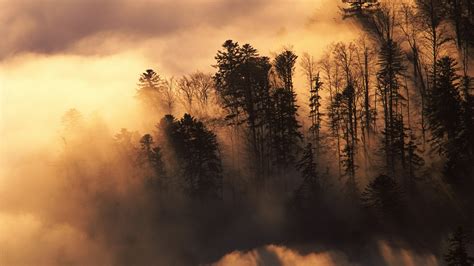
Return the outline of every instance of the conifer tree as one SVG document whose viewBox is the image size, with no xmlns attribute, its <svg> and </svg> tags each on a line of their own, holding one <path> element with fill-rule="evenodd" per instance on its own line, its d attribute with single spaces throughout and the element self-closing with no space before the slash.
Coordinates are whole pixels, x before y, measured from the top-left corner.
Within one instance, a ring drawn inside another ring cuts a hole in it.
<svg viewBox="0 0 474 266">
<path fill-rule="evenodd" d="M 237 126 L 245 124 L 248 134 L 246 139 L 250 153 L 249 159 L 254 175 L 260 185 L 263 184 L 264 178 L 267 174 L 265 170 L 269 160 L 267 144 L 267 135 L 269 134 L 270 108 L 271 105 L 269 75 L 271 65 L 268 57 L 260 56 L 255 48 L 248 44 L 241 46 L 237 43 L 229 40 L 224 43 L 222 51 L 219 51 L 215 58 L 217 62 L 215 66 L 218 70 L 214 77 L 217 92 L 227 113 L 226 119 L 230 125 Z"/>
<path fill-rule="evenodd" d="M 460 91 L 460 78 L 456 71 L 457 64 L 454 59 L 447 57 L 442 57 L 437 63 L 438 74 L 435 80 L 429 95 L 428 112 L 428 121 L 433 137 L 432 142 L 434 149 L 446 158 L 445 170 L 448 178 L 456 176 L 455 174 L 459 168 L 461 162 L 463 158 L 465 147 L 460 146 L 463 139 L 462 134 L 464 127 L 462 101 Z"/>
<path fill-rule="evenodd" d="M 184 190 L 191 196 L 202 199 L 215 198 L 222 198 L 222 165 L 216 135 L 205 127 L 205 125 L 188 114 L 185 114 L 181 120 L 177 121 L 171 116 L 165 117 L 162 123 L 162 127 L 165 131 L 172 148 L 175 155 L 180 174 L 183 179 Z"/>
<path fill-rule="evenodd" d="M 383 103 L 384 123 L 383 137 L 384 153 L 387 169 L 390 173 L 394 173 L 396 169 L 396 162 L 397 160 L 403 163 L 405 137 L 403 115 L 401 111 L 401 105 L 405 100 L 401 92 L 401 79 L 404 74 L 405 68 L 401 51 L 399 45 L 390 38 L 388 41 L 384 43 L 381 49 L 379 57 L 379 70 L 377 74 L 379 85 L 379 92 Z"/>
<path fill-rule="evenodd" d="M 474 262 L 474 258 L 469 256 L 467 252 L 467 246 L 469 243 L 469 239 L 467 235 L 462 228 L 463 227 L 458 227 L 454 233 L 450 237 L 448 241 L 448 249 L 445 255 L 445 260 L 448 266 L 471 266 Z"/>
<path fill-rule="evenodd" d="M 162 106 L 162 101 L 160 96 L 162 93 L 165 83 L 161 78 L 155 71 L 151 69 L 147 69 L 144 73 L 141 74 L 138 85 L 137 96 L 146 106 L 155 112 L 159 111 Z"/>
<path fill-rule="evenodd" d="M 320 154 L 319 153 L 321 142 L 321 138 L 320 134 L 322 121 L 322 114 L 320 110 L 321 105 L 320 101 L 321 99 L 320 92 L 322 88 L 323 84 L 318 73 L 314 79 L 310 92 L 310 97 L 309 102 L 310 112 L 309 116 L 311 120 L 311 125 L 309 129 L 311 134 L 312 141 L 316 144 L 316 154 Z"/>
<path fill-rule="evenodd" d="M 152 186 L 156 186 L 160 189 L 163 189 L 165 185 L 166 174 L 164 162 L 163 163 L 161 148 L 155 145 L 153 138 L 150 134 L 145 134 L 140 140 L 139 164 L 149 169 L 151 173 L 147 180 L 148 184 Z"/>
<path fill-rule="evenodd" d="M 366 187 L 361 196 L 361 200 L 364 206 L 373 210 L 380 215 L 387 217 L 399 214 L 403 203 L 401 190 L 397 182 L 392 178 L 383 174 L 378 176 L 372 181 Z"/>
<path fill-rule="evenodd" d="M 286 50 L 277 55 L 274 61 L 274 65 L 277 74 L 283 86 L 274 90 L 271 96 L 273 105 L 271 110 L 270 117 L 271 142 L 274 150 L 272 154 L 275 158 L 276 166 L 284 169 L 288 167 L 290 163 L 294 162 L 298 148 L 299 141 L 303 138 L 299 130 L 300 126 L 297 120 L 297 113 L 298 107 L 296 104 L 296 95 L 293 88 L 293 78 L 297 56 L 291 50 Z"/>
<path fill-rule="evenodd" d="M 304 149 L 301 159 L 297 163 L 297 168 L 300 172 L 303 179 L 301 184 L 297 190 L 296 193 L 297 198 L 301 200 L 307 200 L 312 201 L 316 199 L 319 195 L 321 188 L 321 184 L 317 170 L 316 159 L 314 155 L 312 144 L 308 143 Z"/>
</svg>

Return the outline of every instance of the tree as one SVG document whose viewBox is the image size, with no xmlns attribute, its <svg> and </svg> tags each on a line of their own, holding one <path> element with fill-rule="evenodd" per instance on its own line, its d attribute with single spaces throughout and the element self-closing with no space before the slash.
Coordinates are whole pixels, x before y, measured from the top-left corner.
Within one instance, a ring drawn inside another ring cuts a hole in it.
<svg viewBox="0 0 474 266">
<path fill-rule="evenodd" d="M 61 122 L 63 126 L 65 131 L 68 131 L 73 132 L 71 131 L 79 130 L 83 125 L 84 127 L 84 119 L 82 114 L 77 109 L 73 108 L 65 112 L 61 119 Z"/>
<path fill-rule="evenodd" d="M 183 103 L 186 112 L 191 114 L 194 113 L 193 110 L 193 104 L 196 92 L 196 88 L 195 85 L 188 76 L 183 76 L 178 82 L 178 94 L 182 97 L 180 98 Z"/>
<path fill-rule="evenodd" d="M 467 246 L 469 243 L 469 239 L 467 235 L 462 228 L 463 227 L 458 227 L 454 233 L 450 237 L 448 240 L 448 249 L 445 255 L 445 260 L 448 266 L 471 266 L 474 262 L 474 258 L 469 256 L 467 252 Z"/>
<path fill-rule="evenodd" d="M 413 196 L 414 192 L 416 175 L 416 171 L 422 167 L 425 163 L 423 158 L 419 154 L 418 147 L 415 142 L 416 138 L 413 136 L 412 132 L 409 137 L 408 144 L 407 142 L 405 146 L 406 154 L 406 168 L 405 175 L 408 177 L 404 181 L 404 187 L 409 196 Z"/>
<path fill-rule="evenodd" d="M 408 60 L 411 61 L 413 69 L 413 79 L 414 85 L 418 90 L 421 102 L 421 130 L 423 145 L 426 143 L 426 124 L 425 120 L 426 110 L 427 84 L 427 80 L 424 78 L 428 75 L 424 71 L 420 42 L 422 45 L 421 35 L 423 31 L 422 23 L 421 22 L 422 20 L 419 15 L 419 11 L 411 5 L 407 3 L 403 3 L 401 8 L 403 21 L 399 24 L 401 30 L 405 36 L 405 40 L 410 47 L 410 52 L 407 53 Z"/>
<path fill-rule="evenodd" d="M 397 182 L 392 178 L 383 174 L 378 176 L 372 181 L 366 187 L 361 196 L 362 203 L 366 207 L 372 209 L 377 213 L 383 216 L 392 216 L 398 214 L 403 203 L 401 190 Z"/>
<path fill-rule="evenodd" d="M 174 110 L 175 106 L 176 92 L 176 83 L 175 79 L 172 77 L 169 79 L 165 80 L 163 90 L 161 95 L 163 104 L 167 114 L 172 114 Z"/>
<path fill-rule="evenodd" d="M 390 38 L 388 41 L 384 43 L 380 51 L 378 64 L 380 68 L 377 74 L 379 85 L 379 91 L 382 100 L 384 113 L 384 129 L 383 133 L 384 139 L 384 153 L 386 161 L 386 167 L 390 173 L 395 173 L 396 159 L 403 162 L 404 158 L 404 140 L 405 138 L 402 108 L 402 104 L 405 100 L 401 92 L 401 79 L 404 74 L 405 68 L 401 51 L 399 45 Z"/>
<path fill-rule="evenodd" d="M 316 77 L 317 73 L 317 63 L 314 58 L 314 57 L 307 53 L 303 53 L 303 54 L 300 60 L 300 65 L 302 69 L 304 75 L 306 79 L 307 85 L 309 86 L 309 90 L 311 90 L 313 86 L 314 78 Z"/>
<path fill-rule="evenodd" d="M 319 178 L 317 170 L 316 159 L 314 155 L 312 144 L 308 143 L 304 149 L 301 159 L 297 163 L 297 168 L 300 172 L 303 179 L 302 183 L 296 192 L 302 196 L 300 197 L 310 198 L 314 199 L 317 195 L 321 188 L 321 184 Z"/>
<path fill-rule="evenodd" d="M 362 124 L 365 130 L 362 131 L 367 139 L 364 144 L 367 143 L 370 138 L 370 134 L 372 130 L 373 112 L 374 112 L 370 104 L 370 66 L 373 52 L 369 47 L 366 40 L 365 36 L 360 39 L 361 44 L 358 50 L 361 49 L 362 53 L 357 53 L 358 59 L 358 65 L 360 69 L 360 73 L 362 77 L 363 89 L 363 119 Z"/>
<path fill-rule="evenodd" d="M 148 107 L 155 112 L 159 111 L 161 107 L 162 103 L 160 96 L 163 90 L 164 82 L 161 78 L 155 71 L 151 69 L 147 69 L 139 78 L 138 88 L 137 93 L 137 97 Z"/>
<path fill-rule="evenodd" d="M 199 110 L 203 115 L 207 115 L 208 105 L 210 101 L 212 94 L 212 89 L 214 89 L 214 82 L 212 76 L 199 71 L 189 75 L 183 76 L 178 82 L 178 92 L 180 96 L 187 113 L 193 114 L 198 111 L 193 103 L 197 102 L 199 106 Z"/>
<path fill-rule="evenodd" d="M 248 44 L 241 46 L 236 42 L 229 40 L 223 44 L 223 50 L 218 52 L 215 58 L 218 63 L 214 66 L 218 69 L 214 77 L 217 92 L 223 106 L 227 113 L 226 120 L 233 126 L 239 126 L 245 123 L 248 134 L 246 138 L 250 152 L 250 164 L 255 175 L 261 185 L 265 176 L 265 166 L 268 159 L 268 152 L 266 142 L 270 112 L 271 101 L 269 92 L 270 86 L 268 77 L 271 67 L 268 57 L 260 56 L 255 48 Z"/>
<path fill-rule="evenodd" d="M 291 50 L 286 50 L 275 57 L 274 66 L 278 76 L 283 86 L 274 90 L 271 96 L 272 102 L 272 111 L 270 117 L 271 142 L 274 150 L 273 155 L 275 158 L 275 165 L 280 168 L 284 169 L 288 167 L 290 163 L 294 162 L 295 156 L 298 149 L 298 142 L 302 139 L 302 135 L 299 131 L 300 126 L 297 120 L 297 113 L 298 107 L 296 104 L 296 95 L 293 89 L 293 76 L 297 57 Z"/>
<path fill-rule="evenodd" d="M 460 134 L 464 129 L 462 102 L 460 91 L 460 78 L 456 73 L 456 68 L 457 64 L 454 59 L 448 57 L 444 57 L 437 61 L 436 65 L 439 71 L 429 95 L 428 110 L 428 122 L 433 136 L 432 141 L 434 149 L 442 155 L 446 157 L 447 161 L 445 165 L 445 173 L 450 177 L 455 177 L 454 173 L 458 170 L 459 165 L 462 161 L 465 147 L 460 146 L 464 138 Z"/>
<path fill-rule="evenodd" d="M 120 153 L 126 157 L 128 161 L 134 164 L 137 163 L 137 157 L 138 147 L 136 147 L 136 143 L 137 144 L 140 137 L 137 132 L 131 132 L 128 130 L 124 128 L 122 128 L 118 134 L 116 134 L 114 139 L 118 149 L 119 153 Z"/>
<path fill-rule="evenodd" d="M 447 29 L 444 26 L 443 22 L 445 19 L 445 8 L 443 4 L 443 0 L 415 0 L 419 10 L 419 14 L 421 18 L 421 24 L 423 29 L 424 39 L 431 52 L 430 57 L 431 55 L 431 86 L 433 86 L 437 78 L 438 73 L 437 62 L 441 53 L 443 46 L 450 41 Z"/>
<path fill-rule="evenodd" d="M 279 77 L 283 81 L 285 90 L 289 91 L 294 92 L 293 87 L 293 79 L 295 68 L 295 64 L 298 57 L 290 50 L 286 49 L 286 50 L 276 56 L 274 63 L 274 66 Z"/>
<path fill-rule="evenodd" d="M 181 120 L 177 121 L 171 116 L 166 116 L 162 122 L 162 129 L 163 129 L 176 157 L 177 164 L 179 168 L 179 173 L 183 180 L 184 189 L 190 196 L 202 199 L 215 198 L 222 198 L 222 165 L 216 135 L 205 127 L 205 125 L 188 114 L 185 114 Z"/>
<path fill-rule="evenodd" d="M 324 54 L 323 58 L 319 61 L 319 65 L 320 65 L 323 71 L 324 84 L 326 85 L 325 88 L 329 93 L 329 103 L 327 107 L 328 124 L 331 134 L 332 139 L 334 139 L 335 149 L 338 159 L 338 172 L 340 177 L 342 175 L 341 152 L 341 138 L 339 122 L 341 118 L 339 110 L 339 101 L 336 101 L 337 95 L 340 91 L 341 81 L 339 64 L 334 63 L 334 54 L 332 50 L 333 47 L 330 47 L 330 50 Z"/>
<path fill-rule="evenodd" d="M 341 163 L 344 169 L 344 172 L 348 179 L 347 185 L 351 195 L 355 197 L 357 189 L 355 177 L 357 168 L 355 160 L 357 149 L 358 134 L 357 125 L 357 113 L 356 96 L 357 94 L 355 84 L 355 80 L 353 71 L 354 57 L 356 49 L 355 45 L 351 43 L 347 45 L 343 43 L 339 43 L 335 45 L 333 52 L 336 64 L 341 68 L 345 76 L 345 85 L 343 91 L 339 93 L 337 93 L 332 104 L 334 113 L 331 114 L 334 122 L 336 122 L 336 128 L 340 129 L 345 143 L 342 149 Z"/>
<path fill-rule="evenodd" d="M 463 117 L 463 123 L 464 127 L 462 133 L 461 131 L 460 137 L 464 142 L 465 152 L 467 161 L 472 161 L 474 158 L 474 96 L 471 92 L 474 90 L 473 85 L 473 78 L 465 74 L 462 78 L 462 85 Z"/>
<path fill-rule="evenodd" d="M 322 88 L 323 84 L 318 73 L 315 77 L 313 81 L 315 85 L 311 87 L 310 92 L 310 97 L 309 102 L 310 112 L 309 116 L 311 119 L 311 125 L 309 129 L 311 133 L 311 138 L 316 144 L 316 153 L 319 154 L 320 147 L 321 143 L 321 138 L 320 134 L 322 121 L 322 115 L 323 115 L 320 111 L 321 104 L 320 101 L 321 100 L 320 91 Z"/>
<path fill-rule="evenodd" d="M 471 47 L 474 46 L 474 4 L 469 0 L 445 0 L 444 5 L 447 15 L 448 19 L 454 27 L 455 34 L 456 38 L 456 44 L 462 55 L 463 60 L 462 60 L 464 67 L 467 68 L 469 57 Z"/>
<path fill-rule="evenodd" d="M 145 134 L 140 140 L 139 164 L 146 168 L 150 172 L 147 180 L 148 184 L 152 186 L 156 186 L 160 189 L 165 188 L 166 172 L 164 163 L 162 159 L 162 152 L 160 146 L 154 146 L 154 142 L 153 137 L 149 134 Z"/>
<path fill-rule="evenodd" d="M 339 132 L 343 135 L 339 137 L 345 142 L 339 155 L 340 165 L 343 169 L 343 173 L 347 178 L 347 188 L 350 196 L 355 197 L 358 192 L 356 180 L 356 170 L 357 166 L 355 161 L 356 147 L 354 127 L 354 109 L 353 105 L 354 101 L 354 90 L 352 86 L 347 86 L 342 93 L 337 93 L 335 96 L 330 108 L 329 116 L 332 128 L 341 129 L 336 131 Z"/>
<path fill-rule="evenodd" d="M 378 0 L 342 0 L 342 2 L 348 4 L 349 6 L 348 8 L 344 8 L 345 16 L 349 17 L 352 16 L 356 15 L 361 16 L 362 14 L 363 16 L 362 11 L 366 10 L 370 10 L 379 5 Z"/>
</svg>

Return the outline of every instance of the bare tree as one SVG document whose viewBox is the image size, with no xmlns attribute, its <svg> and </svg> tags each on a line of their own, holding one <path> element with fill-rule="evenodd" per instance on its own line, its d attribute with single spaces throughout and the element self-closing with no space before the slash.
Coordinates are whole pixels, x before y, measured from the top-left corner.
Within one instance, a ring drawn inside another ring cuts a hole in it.
<svg viewBox="0 0 474 266">
<path fill-rule="evenodd" d="M 168 114 L 173 114 L 174 109 L 175 107 L 176 93 L 176 89 L 177 85 L 175 80 L 174 77 L 168 78 L 170 79 L 165 80 L 162 95 L 163 96 L 162 100 Z"/>
<path fill-rule="evenodd" d="M 213 81 L 212 75 L 198 71 L 192 74 L 182 77 L 178 82 L 178 92 L 180 99 L 184 106 L 187 112 L 192 114 L 199 113 L 196 115 L 207 115 L 210 103 L 213 97 L 214 79 Z M 198 108 L 193 104 L 197 102 L 199 104 Z"/>
</svg>

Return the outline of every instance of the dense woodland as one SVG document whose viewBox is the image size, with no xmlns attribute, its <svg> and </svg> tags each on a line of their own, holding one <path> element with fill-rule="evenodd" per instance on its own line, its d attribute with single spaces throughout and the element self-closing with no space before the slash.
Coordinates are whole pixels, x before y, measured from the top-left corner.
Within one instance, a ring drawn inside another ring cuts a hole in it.
<svg viewBox="0 0 474 266">
<path fill-rule="evenodd" d="M 167 250 L 181 259 L 168 258 L 170 263 L 183 264 L 210 263 L 234 249 L 249 249 L 271 243 L 289 245 L 316 244 L 348 251 L 350 259 L 365 265 L 380 265 L 377 258 L 368 259 L 357 252 L 375 239 L 385 239 L 421 252 L 432 253 L 448 265 L 472 265 L 474 253 L 471 242 L 474 238 L 474 97 L 473 61 L 474 53 L 474 2 L 469 0 L 421 0 L 392 3 L 358 0 L 341 3 L 341 15 L 346 23 L 356 23 L 361 29 L 360 38 L 349 42 L 334 43 L 324 51 L 309 51 L 300 55 L 288 47 L 269 57 L 262 55 L 251 45 L 227 39 L 215 56 L 214 73 L 194 72 L 179 78 L 164 78 L 155 70 L 147 70 L 138 76 L 137 101 L 141 102 L 147 120 L 155 121 L 155 127 L 144 133 L 123 129 L 112 139 L 103 140 L 113 146 L 114 154 L 106 165 L 97 167 L 94 174 L 83 172 L 80 165 L 84 160 L 69 143 L 64 151 L 66 175 L 77 181 L 88 175 L 104 175 L 113 164 L 143 188 L 139 201 L 108 192 L 107 184 L 93 196 L 98 209 L 93 232 L 105 232 L 104 238 L 120 247 L 120 261 L 127 265 L 132 262 L 140 264 L 154 256 L 153 249 Z M 64 117 L 64 140 L 70 143 L 87 129 L 79 111 L 71 110 Z M 296 89 L 294 80 L 303 76 L 306 83 L 304 87 Z M 146 237 L 147 251 L 135 244 Z M 88 159 L 98 160 L 92 150 L 87 153 Z M 136 228 L 147 228 L 146 236 Z M 316 59 L 311 53 L 324 54 Z"/>
</svg>

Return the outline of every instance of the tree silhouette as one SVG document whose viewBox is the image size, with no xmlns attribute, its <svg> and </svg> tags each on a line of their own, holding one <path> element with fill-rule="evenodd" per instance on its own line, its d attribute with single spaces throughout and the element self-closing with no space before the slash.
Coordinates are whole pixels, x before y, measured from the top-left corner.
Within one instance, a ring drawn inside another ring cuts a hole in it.
<svg viewBox="0 0 474 266">
<path fill-rule="evenodd" d="M 255 176 L 262 185 L 265 174 L 264 170 L 268 160 L 268 150 L 266 146 L 266 137 L 268 133 L 269 112 L 271 104 L 270 93 L 270 86 L 268 77 L 271 65 L 267 57 L 260 56 L 255 48 L 248 44 L 241 46 L 237 43 L 229 40 L 223 44 L 223 50 L 218 52 L 215 58 L 217 62 L 215 66 L 218 70 L 214 77 L 216 85 L 216 89 L 224 108 L 227 112 L 226 120 L 230 125 L 237 126 L 244 124 L 247 126 L 248 132 L 247 140 L 250 153 L 250 164 Z"/>
<path fill-rule="evenodd" d="M 467 252 L 467 246 L 469 243 L 469 239 L 467 235 L 462 228 L 463 227 L 458 227 L 454 233 L 450 237 L 448 240 L 448 249 L 445 255 L 445 260 L 448 266 L 471 266 L 474 262 L 474 258 L 469 256 Z"/>
<path fill-rule="evenodd" d="M 374 180 L 369 183 L 361 195 L 361 200 L 364 206 L 374 210 L 377 213 L 383 216 L 392 216 L 400 213 L 400 209 L 402 206 L 402 195 L 401 190 L 397 182 L 392 178 L 383 174 L 378 176 Z"/>
<path fill-rule="evenodd" d="M 196 112 L 199 114 L 207 115 L 208 109 L 212 95 L 212 91 L 214 88 L 214 82 L 212 76 L 198 71 L 189 75 L 183 76 L 178 82 L 178 92 L 180 96 L 187 113 L 192 114 Z M 194 102 L 198 104 L 199 109 L 195 106 Z"/>
<path fill-rule="evenodd" d="M 404 141 L 405 137 L 403 116 L 402 109 L 402 103 L 406 100 L 401 91 L 401 79 L 404 74 L 405 68 L 401 51 L 399 45 L 390 38 L 388 41 L 384 43 L 381 49 L 379 57 L 379 63 L 380 68 L 377 74 L 379 85 L 379 91 L 382 100 L 384 117 L 384 128 L 383 132 L 384 140 L 384 153 L 386 161 L 386 167 L 390 173 L 395 173 L 396 159 L 404 160 Z"/>
<path fill-rule="evenodd" d="M 330 114 L 332 122 L 333 130 L 335 129 L 337 133 L 342 133 L 341 137 L 344 141 L 340 155 L 340 161 L 341 165 L 344 169 L 344 173 L 347 178 L 347 187 L 349 191 L 349 195 L 355 197 L 357 193 L 356 178 L 356 159 L 358 135 L 358 126 L 356 98 L 357 94 L 355 85 L 356 83 L 353 72 L 354 60 L 356 49 L 355 45 L 351 43 L 347 45 L 343 43 L 337 43 L 333 50 L 333 55 L 335 60 L 335 64 L 342 70 L 344 77 L 345 84 L 342 91 L 337 93 L 333 99 L 331 106 Z"/>
<path fill-rule="evenodd" d="M 184 182 L 184 189 L 190 196 L 202 199 L 213 198 L 222 198 L 222 168 L 218 145 L 215 134 L 207 129 L 202 122 L 198 121 L 189 114 L 185 114 L 181 120 L 177 121 L 171 116 L 167 116 L 163 119 L 162 126 L 174 152 L 179 170 Z"/>
<path fill-rule="evenodd" d="M 322 120 L 322 114 L 320 110 L 321 104 L 321 99 L 320 92 L 322 89 L 323 83 L 320 78 L 319 73 L 315 76 L 313 81 L 315 86 L 311 85 L 310 96 L 309 102 L 310 112 L 309 116 L 311 120 L 311 125 L 309 129 L 311 133 L 312 140 L 316 145 L 316 153 L 319 154 L 320 147 L 321 143 L 321 133 L 320 135 Z"/>
<path fill-rule="evenodd" d="M 312 144 L 308 143 L 304 149 L 301 159 L 297 163 L 297 168 L 300 172 L 303 179 L 302 183 L 298 188 L 295 193 L 297 198 L 300 200 L 314 201 L 318 197 L 321 190 L 321 184 L 317 170 L 316 159 L 314 155 Z"/>
<path fill-rule="evenodd" d="M 154 142 L 153 137 L 149 134 L 145 134 L 140 140 L 140 144 L 139 163 L 149 169 L 151 173 L 147 180 L 148 184 L 159 189 L 165 189 L 167 176 L 164 163 L 162 159 L 162 152 L 160 146 L 154 146 Z"/>
<path fill-rule="evenodd" d="M 273 155 L 275 158 L 275 165 L 280 168 L 285 169 L 294 161 L 298 147 L 298 142 L 302 139 L 302 135 L 299 131 L 300 126 L 297 120 L 297 113 L 298 107 L 296 104 L 296 95 L 293 89 L 293 76 L 297 57 L 291 50 L 287 50 L 276 56 L 274 63 L 278 77 L 283 83 L 283 87 L 275 89 L 271 96 L 273 106 L 271 114 L 270 127 L 272 132 L 271 139 L 272 137 Z"/>
<path fill-rule="evenodd" d="M 151 69 L 147 69 L 139 78 L 138 88 L 137 93 L 137 97 L 148 107 L 155 112 L 159 111 L 162 106 L 162 102 L 160 96 L 163 90 L 163 86 L 165 85 L 165 81 L 161 79 L 161 78 L 155 71 Z"/>
<path fill-rule="evenodd" d="M 446 157 L 447 161 L 445 167 L 446 173 L 450 177 L 454 177 L 465 151 L 464 147 L 460 146 L 463 139 L 461 133 L 464 127 L 463 118 L 462 100 L 460 90 L 460 77 L 456 73 L 456 68 L 457 64 L 454 59 L 447 57 L 442 57 L 436 64 L 439 71 L 429 95 L 428 112 L 428 121 L 433 137 L 432 142 L 434 149 L 442 155 Z"/>
</svg>

